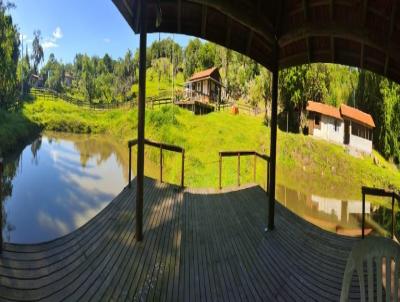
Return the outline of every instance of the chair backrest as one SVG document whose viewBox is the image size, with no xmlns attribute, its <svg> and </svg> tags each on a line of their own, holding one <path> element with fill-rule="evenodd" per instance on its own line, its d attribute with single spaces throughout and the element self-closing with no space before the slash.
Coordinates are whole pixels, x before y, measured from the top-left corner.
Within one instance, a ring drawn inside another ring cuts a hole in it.
<svg viewBox="0 0 400 302">
<path fill-rule="evenodd" d="M 354 271 L 356 271 L 359 281 L 360 295 L 361 301 L 366 301 L 364 263 L 367 263 L 367 277 L 368 301 L 374 301 L 374 278 L 375 280 L 377 301 L 382 301 L 382 279 L 385 278 L 385 291 L 386 301 L 390 301 L 393 294 L 393 301 L 398 301 L 398 286 L 400 254 L 400 246 L 391 239 L 379 237 L 369 237 L 355 244 L 350 254 L 347 263 L 343 279 L 340 301 L 348 301 L 352 278 Z M 384 269 L 384 275 L 381 274 Z M 376 268 L 374 271 L 374 263 Z M 383 257 L 385 260 L 383 263 Z M 393 271 L 394 274 L 392 279 Z"/>
</svg>

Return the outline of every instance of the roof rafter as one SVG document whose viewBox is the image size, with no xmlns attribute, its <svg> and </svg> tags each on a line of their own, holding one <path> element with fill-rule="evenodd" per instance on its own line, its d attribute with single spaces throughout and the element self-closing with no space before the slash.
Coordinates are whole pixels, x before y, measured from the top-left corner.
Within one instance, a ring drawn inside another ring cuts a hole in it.
<svg viewBox="0 0 400 302">
<path fill-rule="evenodd" d="M 388 49 L 393 35 L 395 24 L 395 19 L 397 11 L 398 5 L 397 1 L 394 1 L 394 3 L 392 9 L 390 20 L 390 24 L 389 33 L 387 37 L 387 47 Z M 384 69 L 384 74 L 386 77 L 388 70 L 390 58 L 390 55 L 387 51 L 386 53 Z"/>
<path fill-rule="evenodd" d="M 202 8 L 202 20 L 201 33 L 202 37 L 205 37 L 206 35 L 207 21 L 208 7 L 205 5 L 203 5 Z"/>
<path fill-rule="evenodd" d="M 250 13 L 244 14 L 242 10 L 237 6 L 229 0 L 189 0 L 187 1 L 207 6 L 213 8 L 227 15 L 237 22 L 251 29 L 256 32 L 266 40 L 270 44 L 269 46 L 270 50 L 273 44 L 274 40 L 271 34 L 273 30 L 273 26 L 263 18 L 258 18 L 254 15 Z"/>
</svg>

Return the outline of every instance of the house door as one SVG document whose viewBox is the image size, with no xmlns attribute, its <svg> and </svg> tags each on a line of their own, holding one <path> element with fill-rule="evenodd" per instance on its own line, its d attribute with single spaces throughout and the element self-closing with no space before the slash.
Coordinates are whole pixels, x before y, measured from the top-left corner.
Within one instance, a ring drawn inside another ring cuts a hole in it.
<svg viewBox="0 0 400 302">
<path fill-rule="evenodd" d="M 350 141 L 350 121 L 346 120 L 345 119 L 344 126 L 344 144 L 348 145 Z"/>
</svg>

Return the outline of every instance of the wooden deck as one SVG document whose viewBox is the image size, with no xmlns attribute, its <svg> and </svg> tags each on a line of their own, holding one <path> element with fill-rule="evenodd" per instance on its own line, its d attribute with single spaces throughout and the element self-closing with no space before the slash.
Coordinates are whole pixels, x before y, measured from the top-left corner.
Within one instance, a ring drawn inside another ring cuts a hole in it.
<svg viewBox="0 0 400 302">
<path fill-rule="evenodd" d="M 290 301 L 299 300 L 338 301 L 345 264 L 351 247 L 358 239 L 348 238 L 325 232 L 299 218 L 278 204 L 276 210 L 276 229 L 272 232 L 264 233 L 267 203 L 265 193 L 259 186 L 253 186 L 234 191 L 217 193 L 213 191 L 181 190 L 177 187 L 145 179 L 144 239 L 142 243 L 135 242 L 134 233 L 135 185 L 130 190 L 126 189 L 105 209 L 87 224 L 69 235 L 47 243 L 36 245 L 21 245 L 5 244 L 5 250 L 0 258 L 0 301 L 48 300 L 55 301 L 125 301 Z"/>
</svg>

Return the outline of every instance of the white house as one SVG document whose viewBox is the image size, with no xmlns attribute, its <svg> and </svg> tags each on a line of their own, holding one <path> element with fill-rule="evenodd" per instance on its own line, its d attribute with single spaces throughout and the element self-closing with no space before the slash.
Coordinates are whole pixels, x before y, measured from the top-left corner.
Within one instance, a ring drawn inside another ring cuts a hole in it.
<svg viewBox="0 0 400 302">
<path fill-rule="evenodd" d="M 340 144 L 342 144 L 344 139 L 344 123 L 339 110 L 335 107 L 320 103 L 316 102 L 309 101 L 307 105 L 308 117 L 308 123 L 309 135 L 310 135 L 330 141 Z"/>
<path fill-rule="evenodd" d="M 340 109 L 336 108 L 332 106 L 316 102 L 309 101 L 307 105 L 308 117 L 308 125 L 309 135 L 337 143 L 347 145 L 359 151 L 369 154 L 372 152 L 372 147 L 373 129 L 375 126 L 372 116 L 357 109 L 346 105 L 341 105 Z"/>
</svg>

